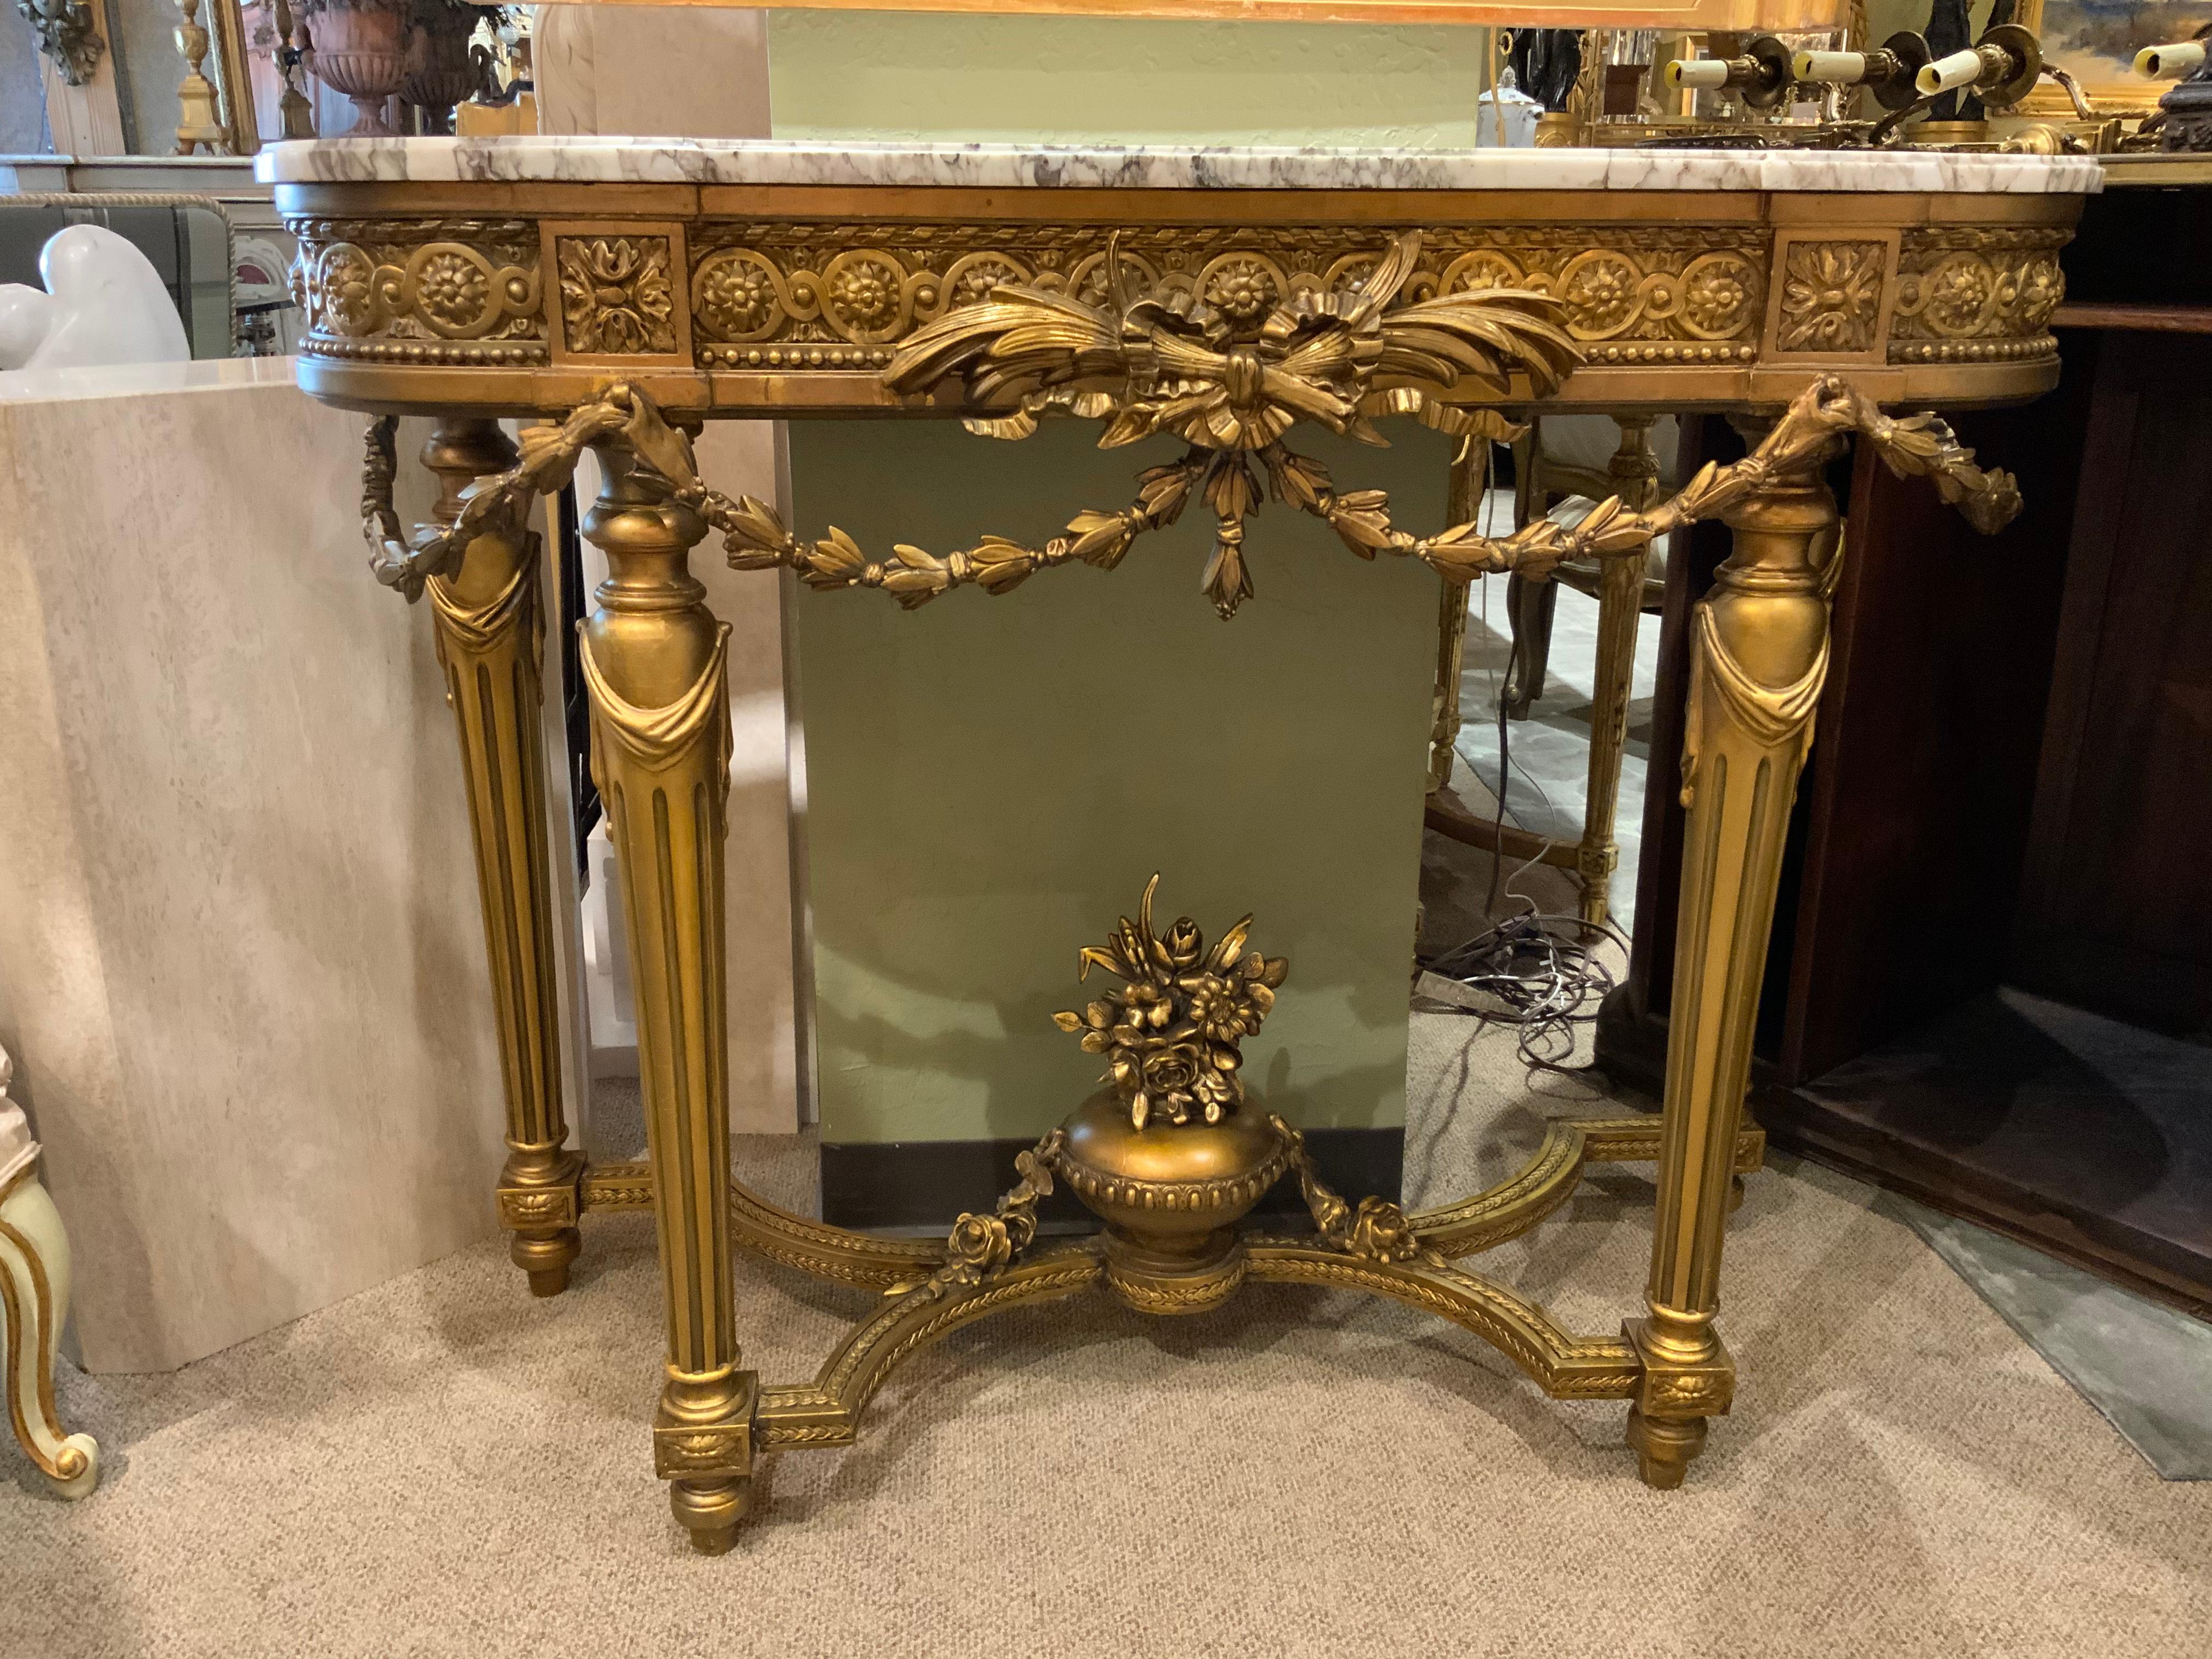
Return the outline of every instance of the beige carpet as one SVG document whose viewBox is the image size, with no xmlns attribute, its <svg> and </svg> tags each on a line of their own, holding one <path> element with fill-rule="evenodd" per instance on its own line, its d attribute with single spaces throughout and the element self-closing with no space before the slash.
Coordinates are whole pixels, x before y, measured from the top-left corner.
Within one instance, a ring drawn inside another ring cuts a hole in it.
<svg viewBox="0 0 2212 1659">
<path fill-rule="evenodd" d="M 2212 1623 L 2212 1484 L 2165 1484 L 1869 1191 L 1808 1167 L 1755 1177 L 1732 1237 L 1726 1331 L 1742 1367 L 1740 1403 L 1678 1494 L 1646 1491 L 1620 1444 L 1621 1407 L 1548 1402 L 1472 1336 L 1372 1300 L 1286 1289 L 1253 1291 L 1213 1318 L 1149 1323 L 1100 1299 L 1024 1311 L 959 1334 L 902 1371 L 876 1404 L 858 1448 L 786 1455 L 771 1467 L 757 1520 L 728 1558 L 695 1558 L 669 1520 L 647 1449 L 659 1327 L 651 1230 L 642 1217 L 597 1222 L 570 1294 L 533 1303 L 493 1241 L 168 1377 L 64 1379 L 64 1411 L 106 1446 L 106 1486 L 80 1506 L 52 1502 L 0 1444 L 0 1656 L 946 1656 L 1022 1650 L 1064 1655 L 1821 1656 L 2203 1656 Z M 1449 1017 L 1416 1019 L 1413 1160 L 1430 1192 L 1512 1162 L 1542 1114 L 1591 1109 L 1578 1083 L 1526 1086 L 1503 1042 Z M 1492 1266 L 1590 1329 L 1612 1329 L 1639 1288 L 1649 1185 L 1620 1171 Z M 751 1362 L 779 1382 L 805 1376 L 866 1300 L 746 1260 L 738 1285 Z M 805 1158 L 788 1146 L 742 1151 L 769 1187 L 805 1186 Z"/>
</svg>

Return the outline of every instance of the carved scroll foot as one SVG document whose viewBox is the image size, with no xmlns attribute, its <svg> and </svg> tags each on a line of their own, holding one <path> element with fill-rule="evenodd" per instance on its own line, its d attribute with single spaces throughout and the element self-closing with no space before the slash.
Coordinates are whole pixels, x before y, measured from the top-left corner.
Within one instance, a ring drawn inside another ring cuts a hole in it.
<svg viewBox="0 0 2212 1659">
<path fill-rule="evenodd" d="M 0 1366 L 5 1366 L 9 1413 L 16 1439 L 53 1490 L 64 1498 L 82 1498 L 94 1491 L 99 1478 L 98 1447 L 91 1436 L 64 1433 L 56 1416 L 52 1376 L 56 1342 L 66 1315 L 69 1263 L 66 1237 L 51 1199 L 33 1175 L 26 1174 L 0 1202 L 0 1311 L 5 1311 L 5 1334 L 0 1337 Z"/>
<path fill-rule="evenodd" d="M 37 1176 L 38 1150 L 23 1113 L 6 1098 L 13 1062 L 0 1050 L 0 1394 L 5 1394 L 9 1423 L 18 1443 L 55 1492 L 64 1498 L 80 1498 L 92 1492 L 99 1478 L 99 1448 L 89 1435 L 64 1433 L 57 1418 L 53 1383 L 56 1344 L 68 1310 L 70 1254 L 60 1217 Z"/>
</svg>

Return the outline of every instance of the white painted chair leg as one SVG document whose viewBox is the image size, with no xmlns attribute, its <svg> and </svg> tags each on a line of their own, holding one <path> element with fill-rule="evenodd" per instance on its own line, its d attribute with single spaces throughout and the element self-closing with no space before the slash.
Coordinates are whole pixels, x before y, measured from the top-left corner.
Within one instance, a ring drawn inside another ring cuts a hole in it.
<svg viewBox="0 0 2212 1659">
<path fill-rule="evenodd" d="M 0 1050 L 0 1391 L 5 1394 L 9 1422 L 22 1449 L 61 1496 L 76 1499 L 91 1493 L 98 1480 L 97 1443 L 87 1434 L 65 1435 L 56 1419 L 52 1375 L 56 1346 L 68 1306 L 70 1255 L 59 1215 L 37 1176 L 38 1145 L 31 1139 L 25 1115 L 6 1097 L 13 1062 Z"/>
</svg>

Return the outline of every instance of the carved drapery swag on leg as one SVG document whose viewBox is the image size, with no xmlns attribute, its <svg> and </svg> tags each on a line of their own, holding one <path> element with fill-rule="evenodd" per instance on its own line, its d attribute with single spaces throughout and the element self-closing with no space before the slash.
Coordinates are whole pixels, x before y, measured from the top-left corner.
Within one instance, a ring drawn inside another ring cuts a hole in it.
<svg viewBox="0 0 2212 1659">
<path fill-rule="evenodd" d="M 732 1183 L 728 1159 L 722 885 L 730 737 L 725 668 L 728 631 L 708 611 L 687 557 L 708 527 L 671 480 L 692 477 L 690 445 L 642 396 L 619 384 L 558 424 L 527 428 L 504 471 L 433 463 L 449 476 L 438 522 L 403 538 L 392 501 L 392 422 L 380 419 L 369 428 L 362 518 L 375 575 L 410 599 L 431 592 L 448 656 L 527 635 L 532 666 L 514 684 L 535 685 L 535 606 L 520 597 L 532 562 L 523 559 L 503 586 L 491 572 L 466 592 L 486 551 L 519 544 L 532 497 L 564 486 L 586 447 L 598 448 L 604 484 L 583 532 L 608 556 L 610 573 L 580 632 L 580 661 L 592 705 L 592 764 L 617 855 L 637 991 L 640 1057 L 667 1317 L 666 1378 L 654 1428 L 656 1470 L 670 1482 L 672 1510 L 702 1552 L 727 1550 L 749 1501 L 757 1390 L 753 1373 L 739 1370 L 731 1256 Z M 496 906 L 487 886 L 487 921 L 512 922 L 527 909 L 510 884 Z M 561 1193 L 573 1206 L 582 1170 L 562 1154 Z M 531 824 L 543 824 L 541 777 L 539 802 L 524 811 Z M 545 1007 L 546 1063 L 552 1055 L 550 1003 Z M 535 852 L 536 885 L 544 886 L 543 845 Z"/>
<path fill-rule="evenodd" d="M 724 925 L 724 848 L 731 740 L 726 671 L 729 628 L 715 620 L 687 561 L 706 524 L 675 495 L 653 446 L 668 430 L 641 403 L 623 435 L 596 435 L 604 483 L 582 531 L 608 557 L 609 572 L 580 631 L 582 672 L 590 696 L 592 766 L 617 856 L 637 995 L 639 1052 L 667 1320 L 666 1379 L 654 1428 L 657 1472 L 670 1482 L 672 1510 L 702 1553 L 726 1551 L 750 1502 L 757 1380 L 738 1364 L 731 1244 Z"/>
</svg>

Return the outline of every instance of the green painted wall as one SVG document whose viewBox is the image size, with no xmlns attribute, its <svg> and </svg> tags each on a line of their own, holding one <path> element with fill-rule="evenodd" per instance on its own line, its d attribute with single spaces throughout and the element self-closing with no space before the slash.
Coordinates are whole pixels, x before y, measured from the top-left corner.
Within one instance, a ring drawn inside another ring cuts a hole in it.
<svg viewBox="0 0 2212 1659">
<path fill-rule="evenodd" d="M 1249 909 L 1256 946 L 1293 964 L 1273 1017 L 1248 1052 L 1248 1076 L 1310 1126 L 1401 1122 L 1409 973 L 1437 601 L 1436 578 L 1418 564 L 1362 562 L 1317 521 L 1270 506 L 1247 541 L 1258 594 L 1224 624 L 1197 589 L 1212 538 L 1203 509 L 1135 547 L 1118 570 L 1051 569 L 999 599 L 961 590 L 908 615 L 876 595 L 805 595 L 798 607 L 823 1135 L 833 1142 L 1039 1134 L 1088 1091 L 1098 1064 L 1049 1024 L 1053 1009 L 1080 1005 L 1075 954 L 1133 908 L 1150 873 L 1163 872 L 1161 922 L 1190 913 L 1211 937 Z M 941 553 L 989 532 L 1042 539 L 1080 505 L 1120 506 L 1136 469 L 1177 453 L 1168 441 L 1101 453 L 1075 425 L 1052 426 L 1016 447 L 934 422 L 907 428 L 819 423 L 792 427 L 794 495 L 805 523 L 836 522 L 874 552 L 905 539 Z M 1441 523 L 1446 451 L 1437 435 L 1416 428 L 1390 452 L 1309 441 L 1340 476 L 1389 489 L 1410 523 Z"/>
<path fill-rule="evenodd" d="M 1210 935 L 1250 909 L 1260 948 L 1291 957 L 1291 974 L 1267 1030 L 1248 1048 L 1248 1079 L 1310 1127 L 1402 1123 L 1407 1014 L 1437 605 L 1437 580 L 1421 566 L 1357 560 L 1318 522 L 1269 505 L 1247 541 L 1258 595 L 1224 624 L 1197 589 L 1212 539 L 1204 508 L 1137 547 L 1119 570 L 1054 569 L 1000 599 L 963 590 L 908 615 L 876 595 L 801 595 L 795 642 L 807 744 L 809 878 L 815 939 L 821 1128 L 832 1143 L 1038 1135 L 1093 1086 L 1098 1064 L 1050 1025 L 1052 1010 L 1080 1004 L 1074 954 L 1134 906 L 1147 876 L 1163 871 L 1163 920 L 1191 913 Z M 772 12 L 771 75 L 777 137 L 1457 144 L 1470 142 L 1481 36 L 1475 31 Z M 1054 424 L 1022 445 L 992 443 L 947 423 L 792 423 L 793 503 L 805 534 L 835 522 L 879 557 L 900 540 L 945 553 L 992 532 L 1042 540 L 1079 507 L 1120 507 L 1139 470 L 1177 453 L 1171 441 L 1099 453 L 1085 426 Z M 1435 433 L 1393 421 L 1389 451 L 1300 434 L 1345 483 L 1388 488 L 1403 523 L 1441 525 L 1448 449 Z"/>
<path fill-rule="evenodd" d="M 1073 143 L 1151 142 L 1382 144 L 1411 147 L 1470 146 L 1488 31 L 1479 28 L 779 10 L 769 15 L 774 130 L 778 137 L 931 138 Z"/>
</svg>

